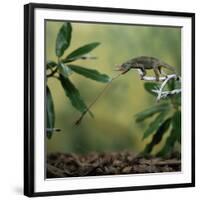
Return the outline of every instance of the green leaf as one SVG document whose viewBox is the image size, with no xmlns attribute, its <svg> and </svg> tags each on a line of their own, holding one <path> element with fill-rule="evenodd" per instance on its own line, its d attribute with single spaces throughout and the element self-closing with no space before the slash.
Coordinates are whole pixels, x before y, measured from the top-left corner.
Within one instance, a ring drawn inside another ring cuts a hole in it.
<svg viewBox="0 0 200 200">
<path fill-rule="evenodd" d="M 174 130 L 176 136 L 176 140 L 180 143 L 181 143 L 181 112 L 179 111 L 177 111 L 174 115 L 172 119 L 172 126 Z"/>
<path fill-rule="evenodd" d="M 72 72 L 72 70 L 67 66 L 62 63 L 59 63 L 58 68 L 58 72 L 63 75 L 63 76 L 67 78 Z"/>
<path fill-rule="evenodd" d="M 75 50 L 66 57 L 63 62 L 67 62 L 71 61 L 70 62 L 72 61 L 80 58 L 87 54 L 95 48 L 100 44 L 99 42 L 96 42 L 92 43 L 82 46 L 79 48 Z"/>
<path fill-rule="evenodd" d="M 161 141 L 164 134 L 168 129 L 170 125 L 171 119 L 172 118 L 169 118 L 165 120 L 157 131 L 154 135 L 151 142 L 150 143 L 146 145 L 144 152 L 144 154 L 148 154 L 152 151 L 153 147 L 159 143 Z"/>
<path fill-rule="evenodd" d="M 136 114 L 135 116 L 136 118 L 136 122 L 139 122 L 145 120 L 145 119 L 150 117 L 157 113 L 169 110 L 170 105 L 168 103 L 164 103 L 162 104 L 156 105 L 145 110 L 141 112 Z"/>
<path fill-rule="evenodd" d="M 144 87 L 146 91 L 155 96 L 157 96 L 157 93 L 156 93 L 151 90 L 154 90 L 160 87 L 160 84 L 151 82 L 146 82 L 145 84 L 144 82 Z"/>
<path fill-rule="evenodd" d="M 175 88 L 175 81 L 176 80 L 173 79 L 169 80 L 167 84 L 169 91 L 176 89 Z"/>
<path fill-rule="evenodd" d="M 97 70 L 90 69 L 75 65 L 68 65 L 69 68 L 73 71 L 77 73 L 93 80 L 101 82 L 106 83 L 111 81 L 111 79 L 108 75 L 99 73 Z"/>
<path fill-rule="evenodd" d="M 179 141 L 177 142 L 181 143 L 181 112 L 179 111 L 177 111 L 174 115 L 172 119 L 172 129 L 169 136 L 168 137 L 164 146 L 160 152 L 158 152 L 157 156 L 164 156 L 171 153 L 174 147 L 176 141 Z"/>
<path fill-rule="evenodd" d="M 169 80 L 167 84 L 168 88 L 170 91 L 176 89 L 180 89 L 181 87 L 181 82 L 178 80 L 173 79 Z"/>
<path fill-rule="evenodd" d="M 151 135 L 152 134 L 157 130 L 158 130 L 158 129 L 162 124 L 164 118 L 166 114 L 166 112 L 163 112 L 159 114 L 155 119 L 156 120 L 152 120 L 154 121 L 150 123 L 147 129 L 144 133 L 143 138 L 144 139 Z"/>
<path fill-rule="evenodd" d="M 58 33 L 56 40 L 56 54 L 59 58 L 60 57 L 65 53 L 63 52 L 69 47 L 71 39 L 72 28 L 70 23 L 67 22 L 63 24 Z"/>
<path fill-rule="evenodd" d="M 80 95 L 79 91 L 78 90 L 73 84 L 70 80 L 71 79 L 64 77 L 61 73 L 60 76 L 60 81 L 63 88 L 67 97 L 68 97 L 71 102 L 72 106 L 82 113 L 86 111 L 87 109 L 87 107 L 82 98 Z"/>
<path fill-rule="evenodd" d="M 52 129 L 53 130 L 55 123 L 55 114 L 53 101 L 51 93 L 49 88 L 48 87 L 47 85 L 46 89 L 47 105 L 46 103 L 47 108 L 46 106 L 47 111 L 46 109 L 47 119 L 47 128 L 50 130 Z M 47 137 L 50 139 L 52 135 L 53 131 L 49 131 L 47 133 Z"/>
<path fill-rule="evenodd" d="M 54 67 L 58 64 L 56 62 L 52 61 L 47 61 L 46 67 L 48 68 L 46 69 L 49 69 Z"/>
<path fill-rule="evenodd" d="M 175 134 L 174 135 L 174 131 L 172 128 L 172 130 L 169 136 L 168 136 L 165 144 L 161 151 L 156 154 L 157 156 L 162 157 L 172 152 L 174 145 L 176 141 Z"/>
<path fill-rule="evenodd" d="M 175 97 L 177 98 L 175 98 L 177 105 L 181 106 L 181 93 L 180 93 Z"/>
</svg>

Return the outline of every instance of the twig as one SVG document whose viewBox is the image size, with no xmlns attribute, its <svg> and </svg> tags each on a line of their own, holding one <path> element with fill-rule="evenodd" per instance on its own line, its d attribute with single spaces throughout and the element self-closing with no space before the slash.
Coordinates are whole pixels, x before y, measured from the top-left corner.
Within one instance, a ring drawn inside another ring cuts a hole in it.
<svg viewBox="0 0 200 200">
<path fill-rule="evenodd" d="M 143 76 L 144 73 L 139 69 L 137 69 L 138 73 L 140 76 L 142 80 L 149 81 L 157 81 L 156 77 L 152 76 Z M 169 78 L 169 79 L 173 78 L 177 78 L 177 75 L 175 74 L 170 74 L 172 75 L 162 76 L 164 77 L 159 77 L 158 81 L 162 82 Z"/>
<path fill-rule="evenodd" d="M 165 98 L 171 95 L 173 95 L 181 93 L 181 89 L 175 89 L 171 91 L 162 91 L 161 96 L 161 98 Z M 158 90 L 152 90 L 153 92 L 158 94 L 160 91 Z"/>
<path fill-rule="evenodd" d="M 73 62 L 73 61 L 82 59 L 83 60 L 89 59 L 94 60 L 92 59 L 97 59 L 97 57 L 88 55 L 84 55 L 86 56 L 82 56 L 77 58 L 68 59 L 66 58 L 61 61 L 64 63 L 68 63 Z"/>
<path fill-rule="evenodd" d="M 162 93 L 163 90 L 168 81 L 172 79 L 172 78 L 176 79 L 177 77 L 177 75 L 175 74 L 171 74 L 173 75 L 169 75 L 165 78 L 167 79 L 162 83 L 160 88 L 159 91 L 157 98 L 157 102 L 158 101 L 161 99 Z"/>
<path fill-rule="evenodd" d="M 160 87 L 159 90 L 151 90 L 156 93 L 157 93 L 158 97 L 157 95 L 157 101 L 158 101 L 162 98 L 166 98 L 167 96 L 176 94 L 181 93 L 181 89 L 175 89 L 171 91 L 163 91 L 163 90 L 165 86 L 168 82 L 169 80 L 174 79 L 179 79 L 179 81 L 181 81 L 181 77 L 176 75 L 177 74 L 171 74 L 169 75 L 168 75 L 164 77 L 159 77 L 158 81 L 163 82 Z M 157 81 L 156 77 L 144 76 L 143 76 L 144 74 L 142 70 L 138 69 L 138 72 L 142 80 L 149 81 Z"/>
<path fill-rule="evenodd" d="M 51 73 L 47 75 L 47 78 L 52 77 L 53 77 L 53 75 L 57 72 L 57 68 L 55 68 L 55 69 L 51 71 Z"/>
</svg>

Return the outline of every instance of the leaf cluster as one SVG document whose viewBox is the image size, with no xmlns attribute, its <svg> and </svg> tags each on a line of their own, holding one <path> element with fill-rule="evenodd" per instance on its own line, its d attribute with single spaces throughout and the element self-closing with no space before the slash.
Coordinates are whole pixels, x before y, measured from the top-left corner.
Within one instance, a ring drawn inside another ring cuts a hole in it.
<svg viewBox="0 0 200 200">
<path fill-rule="evenodd" d="M 110 82 L 111 78 L 107 75 L 101 73 L 96 70 L 88 68 L 83 67 L 72 63 L 78 60 L 83 59 L 95 59 L 87 54 L 101 44 L 98 42 L 93 42 L 82 46 L 69 53 L 67 56 L 63 56 L 69 47 L 71 43 L 72 35 L 72 26 L 70 22 L 65 22 L 61 27 L 57 35 L 55 46 L 55 53 L 57 57 L 57 61 L 46 61 L 46 68 L 47 78 L 55 77 L 60 83 L 67 97 L 70 101 L 72 106 L 81 113 L 83 113 L 87 110 L 87 106 L 79 91 L 71 80 L 70 78 L 71 74 L 75 73 L 90 79 L 96 81 L 104 83 Z M 47 138 L 51 138 L 54 131 L 55 119 L 55 113 L 53 100 L 52 95 L 50 89 L 47 84 L 46 88 L 47 106 L 46 105 L 47 115 Z M 90 112 L 89 112 L 92 117 L 94 115 Z"/>
<path fill-rule="evenodd" d="M 147 154 L 151 153 L 154 147 L 162 141 L 165 134 L 169 133 L 165 143 L 161 150 L 157 154 L 157 156 L 165 156 L 170 154 L 173 150 L 176 142 L 181 143 L 181 108 L 180 110 L 181 104 L 181 95 L 177 94 L 169 97 L 161 103 L 157 103 L 157 104 L 141 112 L 136 114 L 136 122 L 139 123 L 144 121 L 147 119 L 151 119 L 147 129 L 143 132 L 143 140 L 147 138 L 152 138 L 150 142 L 146 146 L 142 153 Z M 145 90 L 152 95 L 156 95 L 152 90 L 159 88 L 159 83 L 149 83 L 149 82 L 144 84 Z M 169 90 L 173 90 L 180 87 L 180 82 L 173 79 L 168 82 L 167 86 Z"/>
</svg>

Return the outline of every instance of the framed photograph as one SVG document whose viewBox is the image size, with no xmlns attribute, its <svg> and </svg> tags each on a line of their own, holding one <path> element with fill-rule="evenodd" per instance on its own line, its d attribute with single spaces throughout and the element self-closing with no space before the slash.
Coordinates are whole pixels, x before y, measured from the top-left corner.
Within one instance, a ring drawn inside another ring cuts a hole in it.
<svg viewBox="0 0 200 200">
<path fill-rule="evenodd" d="M 28 196 L 41 196 L 123 191 L 185 187 L 191 187 L 195 185 L 195 112 L 195 14 L 193 13 L 140 10 L 113 8 L 42 4 L 26 4 L 24 8 L 24 194 Z"/>
</svg>

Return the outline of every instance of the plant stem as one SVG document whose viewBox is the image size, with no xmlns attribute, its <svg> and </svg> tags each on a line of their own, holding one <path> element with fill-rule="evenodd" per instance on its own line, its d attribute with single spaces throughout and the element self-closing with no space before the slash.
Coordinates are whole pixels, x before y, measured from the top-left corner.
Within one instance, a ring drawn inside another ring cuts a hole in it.
<svg viewBox="0 0 200 200">
<path fill-rule="evenodd" d="M 51 73 L 47 75 L 47 78 L 54 76 L 54 75 L 57 71 L 57 66 L 54 70 L 53 69 Z"/>
</svg>

